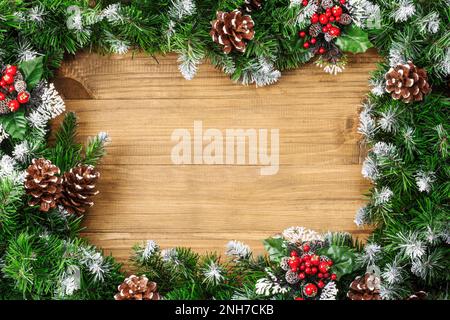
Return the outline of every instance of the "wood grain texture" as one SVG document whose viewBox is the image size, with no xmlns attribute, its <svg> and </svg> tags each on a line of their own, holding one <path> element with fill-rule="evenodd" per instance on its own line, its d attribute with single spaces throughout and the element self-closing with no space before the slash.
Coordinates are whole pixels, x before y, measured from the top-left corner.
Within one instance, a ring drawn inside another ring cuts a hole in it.
<svg viewBox="0 0 450 320">
<path fill-rule="evenodd" d="M 175 55 L 151 58 L 142 54 L 104 57 L 83 52 L 64 63 L 55 79 L 57 87 L 66 98 L 67 109 L 78 113 L 80 121 L 79 136 L 81 141 L 100 131 L 107 131 L 113 140 L 100 167 L 102 175 L 99 187 L 101 192 L 85 219 L 86 231 L 84 235 L 123 262 L 129 257 L 132 245 L 150 239 L 157 240 L 162 247 L 189 246 L 200 252 L 216 250 L 222 253 L 226 242 L 234 239 L 248 242 L 257 253 L 262 251 L 261 240 L 292 225 L 299 225 L 319 230 L 344 230 L 362 237 L 367 236 L 369 230 L 356 228 L 353 222 L 355 212 L 364 202 L 363 194 L 369 186 L 360 173 L 365 151 L 360 145 L 356 131 L 358 110 L 361 101 L 368 88 L 367 81 L 379 58 L 374 51 L 351 57 L 346 72 L 335 77 L 326 74 L 312 64 L 296 70 L 284 72 L 279 84 L 264 88 L 246 87 L 232 83 L 227 77 L 207 63 L 203 64 L 195 80 L 186 81 L 179 75 Z M 192 133 L 194 120 L 202 120 L 204 128 L 230 129 L 280 129 L 280 171 L 274 176 L 260 176 L 258 165 L 173 165 L 170 158 L 172 131 L 177 128 L 188 128 Z"/>
</svg>

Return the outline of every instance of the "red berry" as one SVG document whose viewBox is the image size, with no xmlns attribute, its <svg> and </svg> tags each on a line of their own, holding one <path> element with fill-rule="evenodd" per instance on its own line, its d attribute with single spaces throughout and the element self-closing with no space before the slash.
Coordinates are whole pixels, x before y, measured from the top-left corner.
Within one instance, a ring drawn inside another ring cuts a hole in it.
<svg viewBox="0 0 450 320">
<path fill-rule="evenodd" d="M 319 21 L 322 25 L 326 25 L 327 24 L 329 19 L 328 18 L 325 14 L 321 14 L 319 17 Z"/>
<path fill-rule="evenodd" d="M 304 245 L 303 246 L 303 251 L 305 252 L 309 252 L 310 248 L 310 246 L 306 244 Z"/>
<path fill-rule="evenodd" d="M 333 7 L 331 11 L 332 11 L 333 16 L 337 17 L 342 15 L 343 11 L 341 7 L 337 6 Z"/>
<path fill-rule="evenodd" d="M 317 267 L 312 267 L 311 270 L 312 274 L 316 274 L 318 271 Z"/>
<path fill-rule="evenodd" d="M 322 47 L 320 48 L 319 49 L 319 54 L 324 54 L 326 51 L 326 49 Z"/>
<path fill-rule="evenodd" d="M 327 33 L 328 32 L 328 28 L 324 26 L 322 29 L 323 34 L 324 33 Z"/>
<path fill-rule="evenodd" d="M 299 268 L 301 271 L 304 271 L 306 267 L 304 264 L 301 264 Z"/>
<path fill-rule="evenodd" d="M 337 19 L 333 16 L 331 16 L 329 19 L 330 22 L 333 22 Z"/>
<path fill-rule="evenodd" d="M 325 26 L 329 29 L 330 29 L 334 26 L 333 25 L 329 23 Z"/>
<path fill-rule="evenodd" d="M 304 300 L 304 298 L 300 297 L 295 297 L 295 300 Z"/>
<path fill-rule="evenodd" d="M 330 9 L 327 9 L 325 14 L 329 19 L 332 15 L 332 13 Z"/>
<path fill-rule="evenodd" d="M 309 297 L 314 297 L 317 293 L 317 286 L 311 283 L 310 283 L 306 285 L 303 290 L 304 294 Z"/>
<path fill-rule="evenodd" d="M 310 261 L 309 260 L 305 262 L 305 266 L 307 267 L 311 267 L 311 265 L 312 265 Z"/>
<path fill-rule="evenodd" d="M 318 273 L 317 277 L 318 275 L 318 278 L 323 278 L 323 274 L 322 273 Z"/>
<path fill-rule="evenodd" d="M 324 278 L 329 278 L 330 277 L 329 273 L 325 273 L 324 276 Z"/>
<path fill-rule="evenodd" d="M 330 278 L 332 279 L 330 280 L 336 280 L 337 279 L 337 275 L 336 274 L 332 274 Z"/>
<path fill-rule="evenodd" d="M 333 261 L 332 260 L 328 260 L 327 262 L 330 267 L 333 265 Z"/>
<path fill-rule="evenodd" d="M 8 66 L 5 70 L 5 74 L 8 74 L 12 76 L 16 75 L 17 71 L 17 67 L 15 66 Z"/>
<path fill-rule="evenodd" d="M 20 105 L 18 101 L 16 100 L 11 100 L 8 104 L 8 108 L 13 112 L 17 111 Z"/>
<path fill-rule="evenodd" d="M 30 94 L 28 92 L 24 91 L 23 91 L 18 94 L 17 99 L 19 103 L 24 104 L 28 102 L 29 100 Z"/>
<path fill-rule="evenodd" d="M 0 101 L 2 101 L 6 99 L 6 95 L 4 93 L 0 92 Z"/>
<path fill-rule="evenodd" d="M 338 22 L 342 21 L 341 20 L 341 17 L 339 16 L 334 19 Z"/>
<path fill-rule="evenodd" d="M 319 267 L 320 272 L 325 274 L 326 273 L 327 273 L 330 267 L 328 264 L 329 263 L 324 262 L 320 262 Z"/>
<path fill-rule="evenodd" d="M 302 3 L 303 6 L 307 6 L 308 4 L 308 0 L 303 0 Z"/>
<path fill-rule="evenodd" d="M 325 283 L 324 282 L 320 280 L 317 284 L 317 285 L 319 288 L 323 288 L 325 285 Z"/>
<path fill-rule="evenodd" d="M 306 32 L 302 31 L 301 30 L 298 34 L 300 38 L 302 38 L 306 37 Z"/>
<path fill-rule="evenodd" d="M 6 85 L 5 81 L 4 80 L 0 80 L 0 86 L 3 87 Z"/>
<path fill-rule="evenodd" d="M 293 249 L 290 253 L 290 256 L 293 257 L 297 257 L 298 255 L 298 253 L 294 250 Z"/>
<path fill-rule="evenodd" d="M 333 27 L 329 29 L 329 34 L 333 36 L 337 36 L 336 37 L 340 36 L 340 32 L 341 33 L 339 28 L 338 27 L 334 27 L 333 25 Z"/>
<path fill-rule="evenodd" d="M 311 23 L 314 24 L 318 23 L 319 21 L 319 15 L 316 13 L 312 15 L 311 19 Z"/>
<path fill-rule="evenodd" d="M 8 88 L 8 92 L 11 93 L 15 91 L 15 89 L 14 85 L 10 85 Z"/>
<path fill-rule="evenodd" d="M 311 44 L 315 44 L 317 41 L 317 39 L 316 38 L 312 38 L 310 41 Z"/>
<path fill-rule="evenodd" d="M 306 276 L 305 273 L 301 272 L 303 273 L 299 273 L 298 278 L 302 280 L 305 279 Z"/>
<path fill-rule="evenodd" d="M 311 275 L 312 271 L 310 267 L 306 267 L 305 272 L 305 273 L 309 275 L 310 273 Z"/>
<path fill-rule="evenodd" d="M 313 255 L 310 260 L 310 261 L 313 265 L 317 265 L 316 266 L 320 264 L 320 256 L 316 255 Z"/>
<path fill-rule="evenodd" d="M 311 46 L 310 45 L 309 42 L 305 42 L 303 45 L 304 48 L 307 49 Z"/>
<path fill-rule="evenodd" d="M 5 83 L 6 84 L 12 84 L 14 82 L 14 78 L 13 76 L 8 74 L 4 74 L 2 78 L 2 79 Z"/>
<path fill-rule="evenodd" d="M 346 2 L 346 0 L 340 0 L 341 5 L 342 4 L 345 4 Z"/>
</svg>

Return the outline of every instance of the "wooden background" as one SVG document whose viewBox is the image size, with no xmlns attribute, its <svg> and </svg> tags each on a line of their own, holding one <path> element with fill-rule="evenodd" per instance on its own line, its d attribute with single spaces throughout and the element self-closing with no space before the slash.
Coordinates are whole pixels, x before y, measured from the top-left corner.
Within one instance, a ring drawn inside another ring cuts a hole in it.
<svg viewBox="0 0 450 320">
<path fill-rule="evenodd" d="M 232 83 L 227 77 L 208 64 L 202 64 L 196 79 L 185 81 L 178 72 L 176 56 L 172 55 L 155 59 L 141 54 L 105 57 L 87 53 L 82 53 L 64 63 L 55 79 L 57 87 L 65 97 L 68 111 L 76 111 L 80 119 L 79 138 L 83 141 L 100 131 L 107 131 L 113 140 L 100 168 L 102 174 L 99 186 L 100 194 L 85 219 L 85 236 L 123 262 L 129 257 L 132 245 L 148 239 L 157 240 L 162 247 L 189 246 L 200 252 L 215 250 L 223 253 L 226 242 L 234 239 L 246 242 L 257 252 L 262 252 L 261 240 L 290 226 L 297 225 L 324 231 L 331 230 L 344 230 L 363 237 L 369 232 L 357 228 L 353 222 L 355 212 L 364 201 L 363 193 L 370 187 L 360 174 L 365 151 L 359 144 L 359 137 L 356 132 L 360 102 L 368 89 L 367 81 L 379 58 L 374 51 L 350 57 L 345 73 L 333 77 L 313 65 L 307 65 L 297 70 L 285 72 L 278 84 L 265 88 L 246 87 Z M 171 164 L 170 154 L 173 144 L 170 139 L 172 131 L 177 128 L 188 128 L 192 133 L 194 120 L 202 120 L 204 129 L 249 128 L 278 128 L 280 132 L 280 169 L 277 175 L 263 176 L 259 174 L 260 166 L 238 165 L 190 165 L 180 166 Z"/>
</svg>

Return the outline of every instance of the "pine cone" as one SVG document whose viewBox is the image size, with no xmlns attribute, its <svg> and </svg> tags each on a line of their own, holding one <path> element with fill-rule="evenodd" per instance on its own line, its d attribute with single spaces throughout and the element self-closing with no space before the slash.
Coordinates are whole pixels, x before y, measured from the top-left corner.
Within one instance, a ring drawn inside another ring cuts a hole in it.
<svg viewBox="0 0 450 320">
<path fill-rule="evenodd" d="M 243 10 L 248 13 L 250 13 L 253 11 L 260 10 L 262 7 L 262 0 L 245 0 L 243 7 Z"/>
<path fill-rule="evenodd" d="M 87 207 L 91 207 L 94 204 L 91 198 L 100 192 L 95 189 L 95 185 L 100 175 L 100 173 L 92 166 L 80 165 L 72 169 L 64 174 L 62 197 L 60 201 L 67 211 L 71 214 L 77 213 L 78 214 L 84 214 Z"/>
<path fill-rule="evenodd" d="M 347 297 L 352 300 L 381 300 L 380 291 L 380 278 L 372 273 L 366 273 L 364 277 L 359 277 L 361 276 L 356 277 L 354 281 L 350 285 L 349 291 L 347 293 Z"/>
<path fill-rule="evenodd" d="M 227 54 L 231 52 L 233 49 L 239 52 L 245 52 L 246 46 L 245 40 L 251 40 L 254 36 L 254 23 L 252 19 L 249 15 L 243 15 L 241 11 L 237 10 L 229 12 L 217 12 L 217 19 L 212 22 L 212 27 L 210 33 L 214 42 L 223 45 L 223 52 Z"/>
<path fill-rule="evenodd" d="M 400 64 L 395 67 L 390 69 L 385 76 L 386 82 L 386 91 L 390 93 L 393 99 L 397 100 L 401 99 L 404 103 L 410 103 L 416 101 L 422 101 L 425 95 L 426 95 L 432 91 L 428 82 L 428 77 L 425 69 L 419 68 L 409 61 L 407 64 Z"/>
<path fill-rule="evenodd" d="M 327 9 L 333 7 L 334 3 L 334 1 L 332 0 L 322 0 L 321 3 L 321 5 L 323 9 Z"/>
<path fill-rule="evenodd" d="M 351 16 L 349 14 L 343 13 L 340 17 L 340 24 L 344 25 L 348 25 L 351 24 L 352 20 Z"/>
<path fill-rule="evenodd" d="M 11 112 L 11 111 L 8 106 L 8 104 L 11 100 L 9 98 L 5 98 L 7 99 L 0 101 L 0 115 L 3 114 L 7 114 Z"/>
<path fill-rule="evenodd" d="M 51 163 L 51 161 L 42 158 L 40 159 L 33 159 L 31 164 L 28 168 L 24 184 L 27 194 L 31 195 L 32 199 L 27 203 L 31 206 L 40 205 L 40 211 L 47 212 L 51 209 L 55 208 L 58 200 L 61 196 L 62 186 L 62 177 L 57 176 L 60 172 L 59 168 Z"/>
<path fill-rule="evenodd" d="M 316 37 L 322 32 L 322 28 L 320 24 L 318 23 L 316 24 L 312 24 L 309 29 L 309 33 L 311 37 Z"/>
<path fill-rule="evenodd" d="M 161 298 L 157 290 L 157 285 L 155 282 L 149 281 L 145 275 L 138 277 L 136 275 L 132 275 L 125 279 L 123 283 L 118 286 L 118 292 L 114 297 L 115 300 L 160 300 Z"/>
<path fill-rule="evenodd" d="M 423 291 L 419 291 L 409 296 L 406 300 L 427 300 L 427 298 L 428 294 L 425 292 Z"/>
<path fill-rule="evenodd" d="M 27 87 L 27 85 L 25 81 L 21 80 L 16 80 L 14 83 L 14 87 L 17 92 L 19 92 L 26 91 Z"/>
</svg>

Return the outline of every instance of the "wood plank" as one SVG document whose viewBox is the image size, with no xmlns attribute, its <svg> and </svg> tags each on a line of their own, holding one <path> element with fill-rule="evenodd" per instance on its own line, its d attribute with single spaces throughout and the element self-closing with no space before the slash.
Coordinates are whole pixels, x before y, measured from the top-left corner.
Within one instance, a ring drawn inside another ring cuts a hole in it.
<svg viewBox="0 0 450 320">
<path fill-rule="evenodd" d="M 356 228 L 353 222 L 355 212 L 364 202 L 364 195 L 370 185 L 361 176 L 361 162 L 365 155 L 356 132 L 358 107 L 368 88 L 367 81 L 379 58 L 373 50 L 363 55 L 351 56 L 346 72 L 335 77 L 325 74 L 312 64 L 285 73 L 278 84 L 265 88 L 246 87 L 234 84 L 227 77 L 207 63 L 203 64 L 195 80 L 186 81 L 179 75 L 175 54 L 157 58 L 158 62 L 144 55 L 106 56 L 82 53 L 64 63 L 58 73 L 55 84 L 67 99 L 67 109 L 80 115 L 79 140 L 83 141 L 100 131 L 107 131 L 113 140 L 100 167 L 102 175 L 98 188 L 101 192 L 85 219 L 85 236 L 123 262 L 127 261 L 132 245 L 148 239 L 158 240 L 162 247 L 189 246 L 198 252 L 215 251 L 223 252 L 225 243 L 234 239 L 246 242 L 258 252 L 262 251 L 261 240 L 292 225 L 300 225 L 322 231 L 342 229 L 364 239 L 371 230 Z M 169 157 L 173 144 L 170 137 L 175 128 L 187 128 L 192 133 L 193 120 L 202 120 L 204 128 L 280 129 L 280 171 L 274 176 L 260 176 L 259 165 L 173 165 Z"/>
</svg>

